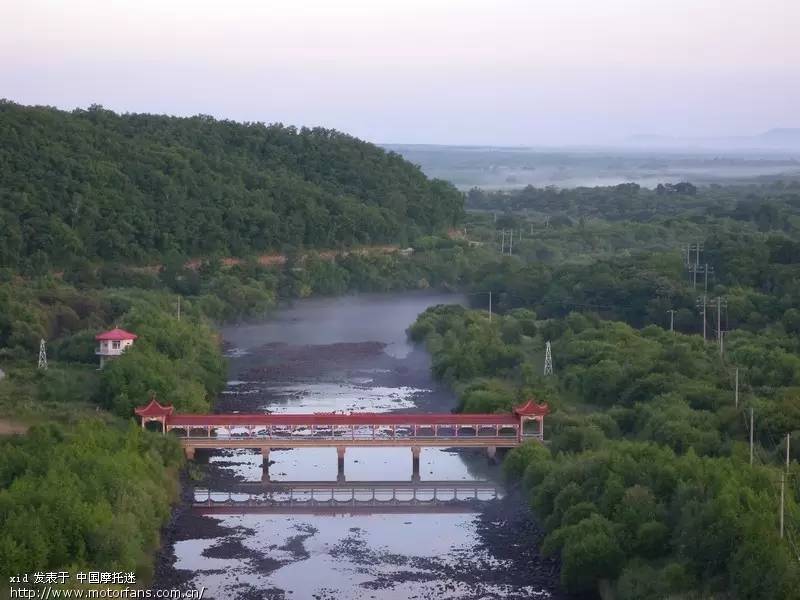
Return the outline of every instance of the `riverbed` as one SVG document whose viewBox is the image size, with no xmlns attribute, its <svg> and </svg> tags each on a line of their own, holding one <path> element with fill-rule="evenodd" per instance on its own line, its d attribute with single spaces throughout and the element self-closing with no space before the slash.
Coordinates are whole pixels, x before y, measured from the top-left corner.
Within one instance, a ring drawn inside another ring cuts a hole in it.
<svg viewBox="0 0 800 600">
<path fill-rule="evenodd" d="M 416 492 L 412 485 L 412 459 L 408 448 L 350 448 L 345 455 L 345 482 L 337 481 L 336 449 L 272 450 L 266 474 L 259 453 L 242 449 L 197 453 L 203 476 L 186 485 L 183 502 L 166 533 L 167 541 L 156 576 L 156 585 L 205 588 L 205 598 L 333 599 L 416 599 L 561 598 L 555 561 L 539 557 L 535 547 L 542 536 L 516 498 L 509 498 L 499 483 L 499 470 L 481 452 L 426 448 L 422 452 Z M 407 341 L 405 330 L 429 305 L 465 302 L 461 296 L 428 292 L 303 300 L 278 311 L 263 321 L 222 328 L 229 362 L 229 383 L 214 407 L 219 412 L 301 412 L 362 411 L 448 412 L 457 405 L 453 391 L 431 377 L 429 354 Z M 415 500 L 418 492 L 426 502 Z"/>
</svg>

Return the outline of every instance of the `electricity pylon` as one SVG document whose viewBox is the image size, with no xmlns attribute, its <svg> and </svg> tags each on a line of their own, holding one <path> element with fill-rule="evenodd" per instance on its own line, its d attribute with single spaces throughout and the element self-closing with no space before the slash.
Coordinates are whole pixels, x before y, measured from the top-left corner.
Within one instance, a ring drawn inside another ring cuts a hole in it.
<svg viewBox="0 0 800 600">
<path fill-rule="evenodd" d="M 44 339 L 40 339 L 40 346 L 38 364 L 38 369 L 43 370 L 47 370 L 48 368 L 47 358 L 46 351 L 46 343 Z"/>
<path fill-rule="evenodd" d="M 544 367 L 544 374 L 545 376 L 553 374 L 553 366 L 551 350 L 551 345 L 550 341 L 546 341 L 546 346 L 545 358 Z"/>
</svg>

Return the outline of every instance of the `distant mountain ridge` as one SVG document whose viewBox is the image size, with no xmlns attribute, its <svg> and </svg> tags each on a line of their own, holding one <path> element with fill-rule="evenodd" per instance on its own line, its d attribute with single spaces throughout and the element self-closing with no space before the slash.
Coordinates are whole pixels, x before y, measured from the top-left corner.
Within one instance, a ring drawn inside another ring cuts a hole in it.
<svg viewBox="0 0 800 600">
<path fill-rule="evenodd" d="M 750 136 L 694 137 L 669 136 L 654 134 L 641 134 L 628 137 L 625 141 L 625 145 L 664 147 L 672 148 L 677 147 L 690 148 L 694 147 L 726 149 L 767 149 L 800 150 L 800 128 L 773 128 L 758 134 Z"/>
</svg>

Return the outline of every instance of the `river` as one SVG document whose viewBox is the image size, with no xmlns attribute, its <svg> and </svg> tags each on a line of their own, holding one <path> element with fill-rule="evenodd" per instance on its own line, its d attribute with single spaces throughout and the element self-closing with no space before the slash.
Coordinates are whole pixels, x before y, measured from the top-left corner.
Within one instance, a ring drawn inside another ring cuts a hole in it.
<svg viewBox="0 0 800 600">
<path fill-rule="evenodd" d="M 438 489 L 411 489 L 411 452 L 406 448 L 348 448 L 345 459 L 346 482 L 337 482 L 336 449 L 272 450 L 267 482 L 260 454 L 242 449 L 197 454 L 204 471 L 188 488 L 183 508 L 171 523 L 164 555 L 168 568 L 157 573 L 156 581 L 206 589 L 205 598 L 333 599 L 418 599 L 558 598 L 556 565 L 532 550 L 518 537 L 539 535 L 518 511 L 513 518 L 506 515 L 509 501 L 498 482 L 498 469 L 481 452 L 423 448 L 420 463 L 421 487 L 435 481 Z M 429 305 L 464 302 L 461 296 L 428 292 L 302 300 L 260 322 L 222 328 L 229 361 L 229 384 L 215 405 L 218 412 L 449 411 L 457 404 L 452 390 L 431 378 L 429 354 L 407 341 L 405 330 Z M 295 500 L 287 509 L 260 508 L 262 498 L 285 500 L 290 492 Z M 416 492 L 425 500 L 440 497 L 439 505 L 420 507 L 413 500 Z M 325 500 L 309 509 L 311 496 Z M 521 555 L 527 555 L 536 564 L 522 564 Z M 349 507 L 348 500 L 360 500 L 358 509 Z M 311 492 L 311 481 L 325 489 Z M 392 502 L 363 502 L 374 497 Z"/>
</svg>

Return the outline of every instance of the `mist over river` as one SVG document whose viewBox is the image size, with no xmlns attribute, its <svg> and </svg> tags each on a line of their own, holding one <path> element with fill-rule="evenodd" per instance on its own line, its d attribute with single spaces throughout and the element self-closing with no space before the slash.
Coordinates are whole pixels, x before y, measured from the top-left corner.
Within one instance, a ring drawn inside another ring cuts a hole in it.
<svg viewBox="0 0 800 600">
<path fill-rule="evenodd" d="M 205 598 L 334 599 L 413 599 L 564 598 L 557 586 L 558 568 L 552 559 L 543 559 L 525 543 L 540 535 L 499 484 L 499 468 L 478 450 L 422 449 L 418 490 L 412 487 L 412 460 L 409 448 L 348 448 L 345 457 L 345 482 L 338 482 L 335 448 L 272 449 L 268 472 L 263 471 L 261 453 L 248 450 L 197 451 L 197 459 L 207 473 L 190 484 L 166 534 L 166 544 L 156 571 L 156 586 L 205 587 Z M 222 328 L 229 361 L 229 382 L 214 408 L 219 412 L 301 412 L 362 411 L 449 412 L 457 405 L 454 392 L 431 376 L 429 354 L 406 340 L 406 328 L 430 305 L 466 302 L 458 294 L 412 293 L 302 300 L 261 321 Z"/>
</svg>

